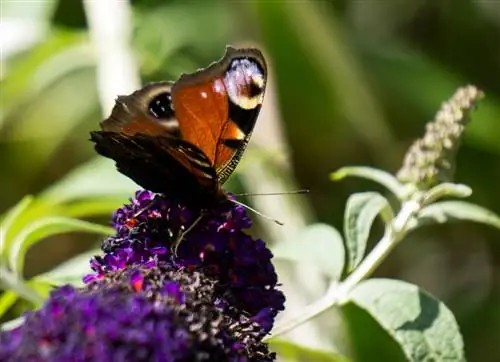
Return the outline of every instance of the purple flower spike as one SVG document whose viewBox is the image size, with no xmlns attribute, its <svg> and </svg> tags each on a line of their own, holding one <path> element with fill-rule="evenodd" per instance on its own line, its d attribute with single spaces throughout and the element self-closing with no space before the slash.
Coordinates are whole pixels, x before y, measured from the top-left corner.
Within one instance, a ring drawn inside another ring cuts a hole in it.
<svg viewBox="0 0 500 362">
<path fill-rule="evenodd" d="M 272 327 L 277 312 L 284 309 L 285 299 L 281 291 L 277 290 L 277 275 L 271 262 L 272 254 L 263 241 L 249 236 L 244 230 L 250 228 L 252 223 L 244 208 L 229 202 L 203 214 L 198 210 L 193 210 L 173 202 L 168 197 L 147 191 L 137 191 L 134 199 L 114 213 L 112 226 L 116 229 L 116 235 L 104 240 L 102 246 L 105 255 L 101 257 L 97 256 L 91 262 L 91 267 L 95 274 L 84 278 L 85 283 L 106 276 L 107 273 L 118 271 L 133 265 L 155 266 L 172 265 L 176 267 L 202 271 L 206 275 L 216 279 L 215 291 L 221 301 L 218 306 L 231 305 L 231 313 L 243 314 L 255 319 L 267 333 Z M 172 252 L 175 246 L 180 241 L 175 257 Z M 186 235 L 182 233 L 189 229 Z"/>
<path fill-rule="evenodd" d="M 164 268 L 127 268 L 121 271 L 108 273 L 106 278 L 91 282 L 85 288 L 77 289 L 70 286 L 63 286 L 54 291 L 41 309 L 27 314 L 22 325 L 13 330 L 0 332 L 0 361 L 65 362 L 71 361 L 94 362 L 156 361 L 161 362 L 191 361 L 196 362 L 274 362 L 275 356 L 262 341 L 265 334 L 259 324 L 247 318 L 234 319 L 216 307 L 215 281 L 198 272 L 180 271 L 172 266 Z"/>
</svg>

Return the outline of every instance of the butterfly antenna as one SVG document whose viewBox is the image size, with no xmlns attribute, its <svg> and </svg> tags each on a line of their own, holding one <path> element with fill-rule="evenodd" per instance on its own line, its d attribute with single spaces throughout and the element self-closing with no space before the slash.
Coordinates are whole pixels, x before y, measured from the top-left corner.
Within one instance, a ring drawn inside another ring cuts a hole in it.
<svg viewBox="0 0 500 362">
<path fill-rule="evenodd" d="M 306 194 L 310 192 L 310 190 L 308 189 L 303 189 L 301 190 L 289 191 L 285 192 L 281 192 L 263 193 L 244 193 L 234 194 L 234 196 L 245 196 L 243 197 L 250 196 L 267 196 L 286 195 L 302 194 Z"/>
<path fill-rule="evenodd" d="M 276 219 L 274 219 L 258 211 L 247 205 L 236 200 L 232 199 L 231 201 L 236 204 L 241 206 L 253 212 L 258 215 L 279 225 L 283 227 L 284 223 Z"/>
</svg>

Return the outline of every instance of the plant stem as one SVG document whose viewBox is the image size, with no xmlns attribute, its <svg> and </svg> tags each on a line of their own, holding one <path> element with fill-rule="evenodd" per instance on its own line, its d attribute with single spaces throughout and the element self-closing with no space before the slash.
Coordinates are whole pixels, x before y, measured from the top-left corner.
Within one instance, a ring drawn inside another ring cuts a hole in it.
<svg viewBox="0 0 500 362">
<path fill-rule="evenodd" d="M 404 237 L 409 230 L 407 228 L 408 223 L 416 214 L 420 209 L 422 205 L 418 202 L 413 200 L 409 200 L 404 202 L 399 212 L 387 228 L 383 236 L 363 261 L 359 265 L 342 283 L 332 282 L 326 294 L 321 298 L 301 311 L 300 315 L 294 316 L 278 325 L 273 332 L 273 337 L 283 334 L 312 318 L 320 314 L 336 304 L 344 304 L 348 298 L 350 291 L 361 281 L 371 275 L 374 271 Z"/>
</svg>

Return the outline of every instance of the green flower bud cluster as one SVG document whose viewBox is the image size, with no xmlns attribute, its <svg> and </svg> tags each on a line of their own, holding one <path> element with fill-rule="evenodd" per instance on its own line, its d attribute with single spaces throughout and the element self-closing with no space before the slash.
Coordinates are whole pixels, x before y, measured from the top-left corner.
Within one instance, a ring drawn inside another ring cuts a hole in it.
<svg viewBox="0 0 500 362">
<path fill-rule="evenodd" d="M 456 155 L 464 129 L 469 120 L 469 113 L 475 108 L 475 104 L 483 97 L 483 92 L 474 86 L 470 85 L 458 89 L 451 99 L 443 103 L 433 120 L 426 125 L 426 132 L 424 136 L 413 143 L 405 155 L 402 168 L 398 171 L 397 176 L 401 182 L 414 185 L 417 189 L 426 190 L 439 183 L 452 181 L 454 175 Z"/>
</svg>

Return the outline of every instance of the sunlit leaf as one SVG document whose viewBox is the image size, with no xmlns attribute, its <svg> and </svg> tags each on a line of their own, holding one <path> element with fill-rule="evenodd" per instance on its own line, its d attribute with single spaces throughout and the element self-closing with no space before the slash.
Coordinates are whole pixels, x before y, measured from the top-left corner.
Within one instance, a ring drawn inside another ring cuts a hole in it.
<svg viewBox="0 0 500 362">
<path fill-rule="evenodd" d="M 366 179 L 371 180 L 385 187 L 397 197 L 402 200 L 406 193 L 406 189 L 403 184 L 398 181 L 393 175 L 387 172 L 377 169 L 369 167 L 361 167 L 344 167 L 338 170 L 330 175 L 331 180 L 336 181 L 342 180 L 347 177 L 357 177 Z"/>
<path fill-rule="evenodd" d="M 36 300 L 31 301 L 34 309 L 41 307 L 46 300 L 50 296 L 50 292 L 54 289 L 55 285 L 47 281 L 33 278 L 28 281 L 26 281 L 26 285 L 30 288 L 35 291 L 40 298 Z"/>
<path fill-rule="evenodd" d="M 427 191 L 425 195 L 424 204 L 428 204 L 437 201 L 437 200 L 445 197 L 454 198 L 464 198 L 469 196 L 472 194 L 472 190 L 469 186 L 460 184 L 450 183 L 441 183 Z"/>
<path fill-rule="evenodd" d="M 373 279 L 362 282 L 354 288 L 349 297 L 350 301 L 370 314 L 400 346 L 409 361 L 464 361 L 464 343 L 455 318 L 449 309 L 440 301 L 418 287 L 414 285 L 401 281 L 385 279 Z"/>
<path fill-rule="evenodd" d="M 9 244 L 9 237 L 11 233 L 11 229 L 12 225 L 16 222 L 17 218 L 26 210 L 33 200 L 33 196 L 25 196 L 18 204 L 8 211 L 2 218 L 0 225 L 0 256 L 3 256 L 4 250 Z"/>
<path fill-rule="evenodd" d="M 339 280 L 344 267 L 345 259 L 345 251 L 341 235 L 336 229 L 326 224 L 315 224 L 304 228 L 294 239 L 276 244 L 272 250 L 275 258 L 291 260 L 296 262 L 309 264 L 318 268 L 321 272 L 335 280 Z"/>
<path fill-rule="evenodd" d="M 441 223 L 452 221 L 472 221 L 500 228 L 500 216 L 485 208 L 465 201 L 444 201 L 442 202 L 438 202 L 425 207 L 420 211 L 419 216 L 418 224 Z"/>
<path fill-rule="evenodd" d="M 331 352 L 316 350 L 280 339 L 270 339 L 269 342 L 271 349 L 277 353 L 279 358 L 287 361 L 288 362 L 301 362 L 305 361 L 324 362 L 349 362 L 349 360 L 339 354 Z"/>
<path fill-rule="evenodd" d="M 23 279 L 21 275 L 14 273 L 7 269 L 5 265 L 0 264 L 0 280 L 1 284 L 4 289 L 12 292 L 17 294 L 17 296 L 22 298 L 30 302 L 33 306 L 39 305 L 43 301 L 43 297 L 34 289 L 27 283 Z"/>
<path fill-rule="evenodd" d="M 3 112 L 0 112 L 0 130 L 3 122 L 11 110 L 18 106 L 30 96 L 32 100 L 37 96 L 37 92 L 33 92 L 33 88 L 44 65 L 60 52 L 63 52 L 77 44 L 82 44 L 85 40 L 85 34 L 61 30 L 55 30 L 43 37 L 43 41 L 38 44 L 29 52 L 23 57 L 21 57 L 10 67 L 5 79 L 2 79 L 2 100 Z M 68 63 L 66 67 L 72 67 Z M 15 121 L 14 117 L 9 120 Z"/>
<path fill-rule="evenodd" d="M 61 212 L 64 216 L 75 218 L 80 218 L 91 217 L 101 215 L 110 215 L 118 208 L 122 206 L 126 201 L 125 197 L 115 196 L 117 197 L 109 196 L 111 197 L 90 198 L 69 203 L 70 204 L 64 204 L 60 206 Z"/>
<path fill-rule="evenodd" d="M 62 179 L 44 191 L 39 197 L 54 203 L 61 203 L 85 198 L 98 197 L 123 197 L 124 203 L 139 187 L 134 182 L 125 176 L 117 172 L 113 161 L 101 157 L 97 157 L 80 166 L 71 172 Z"/>
<path fill-rule="evenodd" d="M 376 217 L 385 209 L 389 213 L 388 218 L 390 221 L 392 212 L 389 203 L 386 198 L 375 192 L 365 192 L 363 193 L 357 193 L 350 196 L 347 202 L 344 217 L 344 234 L 347 251 L 347 272 L 352 271 L 359 263 L 363 258 L 372 225 Z"/>
<path fill-rule="evenodd" d="M 12 291 L 8 290 L 2 293 L 0 297 L 0 320 L 16 302 L 18 298 L 18 295 Z"/>
<path fill-rule="evenodd" d="M 106 235 L 113 233 L 114 230 L 112 228 L 84 221 L 62 217 L 46 217 L 48 218 L 39 219 L 25 227 L 14 239 L 9 250 L 9 267 L 16 273 L 20 273 L 23 269 L 25 253 L 32 245 L 46 237 L 58 234 L 72 232 L 83 232 L 96 233 Z"/>
</svg>

